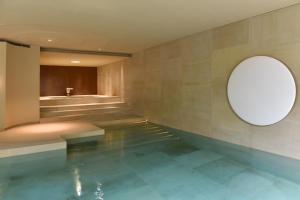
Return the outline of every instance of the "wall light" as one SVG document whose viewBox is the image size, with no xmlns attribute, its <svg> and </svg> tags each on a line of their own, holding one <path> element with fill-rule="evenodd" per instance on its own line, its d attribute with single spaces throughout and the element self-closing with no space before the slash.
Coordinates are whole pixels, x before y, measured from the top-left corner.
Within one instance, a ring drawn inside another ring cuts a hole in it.
<svg viewBox="0 0 300 200">
<path fill-rule="evenodd" d="M 75 64 L 79 64 L 80 62 L 80 60 L 71 60 L 71 63 Z"/>
<path fill-rule="evenodd" d="M 54 40 L 50 39 L 47 39 L 48 42 L 52 42 Z"/>
</svg>

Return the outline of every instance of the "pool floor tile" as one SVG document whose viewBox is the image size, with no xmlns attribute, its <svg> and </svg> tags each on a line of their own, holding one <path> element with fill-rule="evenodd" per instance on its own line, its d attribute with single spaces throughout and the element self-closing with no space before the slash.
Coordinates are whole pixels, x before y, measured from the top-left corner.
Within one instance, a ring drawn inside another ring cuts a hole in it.
<svg viewBox="0 0 300 200">
<path fill-rule="evenodd" d="M 162 197 L 150 187 L 148 186 L 143 186 L 145 187 L 140 187 L 133 189 L 132 189 L 125 191 L 116 192 L 108 195 L 104 194 L 104 199 L 107 200 L 166 200 Z"/>
<path fill-rule="evenodd" d="M 167 191 L 162 192 L 161 195 L 163 197 L 167 200 L 203 200 L 207 200 L 207 197 L 200 193 L 196 188 L 186 185 L 179 185 L 176 187 L 171 188 Z"/>
<path fill-rule="evenodd" d="M 280 191 L 280 193 L 284 195 L 287 199 L 292 200 L 299 200 L 300 198 L 300 185 L 297 184 L 293 182 L 278 177 L 276 180 L 276 181 L 273 186 Z"/>
<path fill-rule="evenodd" d="M 178 142 L 173 143 L 165 146 L 161 151 L 164 153 L 165 153 L 170 156 L 178 156 L 186 154 L 199 150 L 200 149 L 196 147 L 187 143 L 182 141 L 178 141 Z"/>
<path fill-rule="evenodd" d="M 247 166 L 240 163 L 226 158 L 222 158 L 208 163 L 194 169 L 197 171 L 205 176 L 206 176 L 219 183 L 228 185 L 237 175 L 244 171 L 248 168 Z"/>
<path fill-rule="evenodd" d="M 246 200 L 250 199 L 248 200 L 254 199 L 254 195 L 257 193 L 261 192 L 267 188 L 273 185 L 274 183 L 273 181 L 262 176 L 255 172 L 246 170 L 232 177 L 228 183 L 227 181 L 226 187 L 227 191 L 227 195 L 230 200 L 238 200 L 242 197 Z"/>
<path fill-rule="evenodd" d="M 191 168 L 195 168 L 208 163 L 219 159 L 223 157 L 222 155 L 210 151 L 204 150 L 200 150 L 190 153 L 186 154 L 176 157 L 174 157 L 174 160 L 186 166 Z"/>
<path fill-rule="evenodd" d="M 28 178 L 21 181 L 14 181 L 8 185 L 7 191 L 5 192 L 3 200 L 16 200 L 20 199 L 24 200 L 45 199 L 45 198 L 52 199 L 66 199 L 70 197 L 68 196 L 72 196 L 72 193 L 70 193 L 70 188 L 73 188 L 73 185 L 71 181 L 67 180 L 61 181 L 54 179 L 41 179 L 33 178 L 35 179 Z"/>
<path fill-rule="evenodd" d="M 275 186 L 272 186 L 264 190 L 259 193 L 255 194 L 254 195 L 253 199 L 258 200 L 296 200 L 300 199 L 298 198 L 293 197 L 288 194 L 285 193 L 279 189 Z"/>
<path fill-rule="evenodd" d="M 138 172 L 148 171 L 155 170 L 160 167 L 173 164 L 175 162 L 172 158 L 165 154 L 160 152 L 155 152 L 150 154 L 127 160 L 125 158 L 124 162 L 128 164 L 132 169 Z"/>
<path fill-rule="evenodd" d="M 125 190 L 136 188 L 141 186 L 145 186 L 146 184 L 142 179 L 135 174 L 134 173 L 131 173 L 127 174 L 120 176 L 113 177 L 104 181 L 100 181 L 103 185 L 103 190 L 106 192 L 112 192 L 116 191 Z"/>
</svg>

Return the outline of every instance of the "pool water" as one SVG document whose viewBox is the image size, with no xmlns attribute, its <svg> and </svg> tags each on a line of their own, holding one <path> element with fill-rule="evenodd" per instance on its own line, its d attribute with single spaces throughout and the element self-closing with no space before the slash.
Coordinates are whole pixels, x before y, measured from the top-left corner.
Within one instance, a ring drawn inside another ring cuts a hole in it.
<svg viewBox="0 0 300 200">
<path fill-rule="evenodd" d="M 105 136 L 96 141 L 70 145 L 66 156 L 63 152 L 58 152 L 54 155 L 39 155 L 39 160 L 33 155 L 29 157 L 10 160 L 0 160 L 0 200 L 11 200 L 106 200 L 300 200 L 300 185 L 288 180 L 254 168 L 224 155 L 204 148 L 193 146 L 169 131 L 159 126 L 147 123 L 107 128 Z"/>
</svg>

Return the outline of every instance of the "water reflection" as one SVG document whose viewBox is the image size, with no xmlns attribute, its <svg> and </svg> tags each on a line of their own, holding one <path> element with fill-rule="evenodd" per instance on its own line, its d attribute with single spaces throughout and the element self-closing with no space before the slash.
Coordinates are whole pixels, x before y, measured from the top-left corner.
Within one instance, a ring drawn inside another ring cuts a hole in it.
<svg viewBox="0 0 300 200">
<path fill-rule="evenodd" d="M 104 200 L 104 192 L 102 190 L 102 184 L 101 183 L 97 183 L 95 194 L 95 199 L 98 200 Z"/>
<path fill-rule="evenodd" d="M 74 171 L 74 178 L 75 186 L 76 194 L 79 198 L 82 194 L 82 185 L 80 179 L 80 173 L 78 168 L 75 168 Z"/>
<path fill-rule="evenodd" d="M 74 176 L 75 192 L 77 197 L 82 197 L 83 195 L 82 181 L 80 179 L 80 172 L 79 168 L 74 168 L 74 173 L 73 171 Z M 104 193 L 102 189 L 102 184 L 98 182 L 97 184 L 96 182 L 96 189 L 94 193 L 95 197 L 95 200 L 104 200 Z"/>
</svg>

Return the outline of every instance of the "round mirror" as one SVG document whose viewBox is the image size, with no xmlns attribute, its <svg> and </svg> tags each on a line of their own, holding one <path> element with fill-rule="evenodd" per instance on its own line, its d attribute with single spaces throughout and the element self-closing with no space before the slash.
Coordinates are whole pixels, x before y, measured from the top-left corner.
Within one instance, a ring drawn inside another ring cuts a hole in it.
<svg viewBox="0 0 300 200">
<path fill-rule="evenodd" d="M 287 116 L 294 104 L 296 96 L 296 87 L 294 79 L 288 68 L 281 62 L 273 58 L 265 56 L 255 56 L 242 61 L 234 70 L 230 76 L 227 89 L 229 102 L 234 112 L 243 120 L 251 124 L 263 126 L 273 124 L 281 120 Z"/>
</svg>

